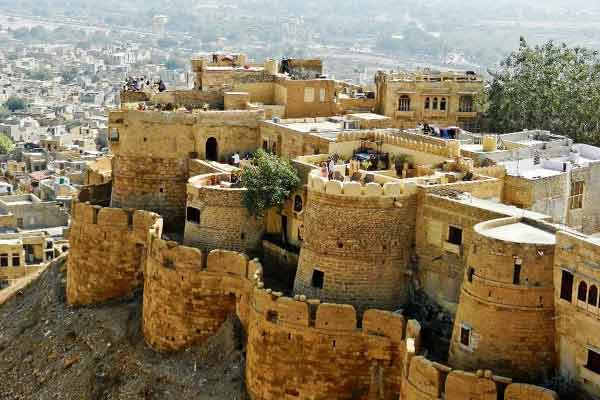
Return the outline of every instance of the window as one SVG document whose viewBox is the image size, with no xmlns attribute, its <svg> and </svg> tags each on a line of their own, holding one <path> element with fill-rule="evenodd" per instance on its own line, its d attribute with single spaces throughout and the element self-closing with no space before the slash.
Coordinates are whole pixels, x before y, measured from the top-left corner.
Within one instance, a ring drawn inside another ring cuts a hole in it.
<svg viewBox="0 0 600 400">
<path fill-rule="evenodd" d="M 294 211 L 297 212 L 298 212 L 302 211 L 303 207 L 303 201 L 301 196 L 300 195 L 296 195 L 294 198 Z"/>
<path fill-rule="evenodd" d="M 399 111 L 405 111 L 403 112 L 410 111 L 410 97 L 407 95 L 402 95 L 399 100 Z"/>
<path fill-rule="evenodd" d="M 521 259 L 517 257 L 514 262 L 513 280 L 513 284 L 515 285 L 519 285 L 520 283 L 521 265 L 522 261 Z"/>
<path fill-rule="evenodd" d="M 470 267 L 468 270 L 467 275 L 468 281 L 471 282 L 472 282 L 472 279 L 475 271 L 474 268 Z"/>
<path fill-rule="evenodd" d="M 595 306 L 597 305 L 598 294 L 598 290 L 596 286 L 594 285 L 592 285 L 589 290 L 588 299 L 588 304 Z"/>
<path fill-rule="evenodd" d="M 304 102 L 306 103 L 310 102 L 314 102 L 315 96 L 315 92 L 314 88 L 309 87 L 305 87 L 307 88 L 304 88 Z"/>
<path fill-rule="evenodd" d="M 324 272 L 317 270 L 313 270 L 312 281 L 312 286 L 315 288 L 322 289 L 324 285 Z"/>
<path fill-rule="evenodd" d="M 326 94 L 326 90 L 323 88 L 322 87 L 319 91 L 319 98 L 321 103 L 325 102 Z"/>
<path fill-rule="evenodd" d="M 430 108 L 430 99 L 428 96 L 425 100 L 425 110 L 429 110 Z"/>
<path fill-rule="evenodd" d="M 460 338 L 460 343 L 465 346 L 470 347 L 470 342 L 472 329 L 469 327 L 465 325 L 461 325 Z"/>
<path fill-rule="evenodd" d="M 447 101 L 445 97 L 441 98 L 440 106 L 440 110 L 445 111 L 446 109 Z"/>
<path fill-rule="evenodd" d="M 600 374 L 600 353 L 597 352 L 590 349 L 588 349 L 588 353 L 587 362 L 585 366 L 587 369 L 598 374 Z"/>
<path fill-rule="evenodd" d="M 13 267 L 17 267 L 20 266 L 20 259 L 19 255 L 13 255 L 12 258 L 12 265 Z"/>
<path fill-rule="evenodd" d="M 268 145 L 268 141 L 264 140 L 263 139 L 263 143 L 262 147 L 264 151 L 268 151 L 269 146 Z"/>
<path fill-rule="evenodd" d="M 437 110 L 438 108 L 438 99 L 436 96 L 433 100 L 433 110 Z"/>
<path fill-rule="evenodd" d="M 587 284 L 583 281 L 581 281 L 578 287 L 578 300 L 585 302 L 586 302 L 587 298 Z"/>
<path fill-rule="evenodd" d="M 462 96 L 460 99 L 459 108 L 459 112 L 473 112 L 473 100 L 472 96 Z"/>
<path fill-rule="evenodd" d="M 562 271 L 561 287 L 560 296 L 561 299 L 566 300 L 570 302 L 572 301 L 572 297 L 573 281 L 574 281 L 573 274 L 567 271 Z"/>
<path fill-rule="evenodd" d="M 0 254 L 0 267 L 8 267 L 8 254 Z"/>
<path fill-rule="evenodd" d="M 569 209 L 581 209 L 583 205 L 583 201 L 584 181 L 578 181 L 576 182 L 571 182 L 571 189 L 569 201 Z"/>
<path fill-rule="evenodd" d="M 457 227 L 451 226 L 449 226 L 448 233 L 448 242 L 457 245 L 461 245 L 462 243 L 462 229 Z"/>
<path fill-rule="evenodd" d="M 196 208 L 192 207 L 187 207 L 186 213 L 187 217 L 187 221 L 192 223 L 199 224 L 200 222 L 200 210 Z"/>
</svg>

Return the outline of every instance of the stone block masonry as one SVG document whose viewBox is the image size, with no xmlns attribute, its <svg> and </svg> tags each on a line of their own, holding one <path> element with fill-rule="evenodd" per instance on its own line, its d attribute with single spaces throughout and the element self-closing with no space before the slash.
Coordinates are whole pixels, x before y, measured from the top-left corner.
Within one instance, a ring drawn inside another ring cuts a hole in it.
<svg viewBox="0 0 600 400">
<path fill-rule="evenodd" d="M 368 184 L 363 187 L 355 182 L 344 184 L 335 181 L 321 182 L 319 177 L 311 177 L 308 192 L 308 199 L 304 217 L 304 242 L 300 253 L 299 264 L 294 286 L 294 293 L 318 298 L 324 301 L 352 304 L 360 314 L 369 308 L 396 309 L 406 300 L 408 287 L 407 267 L 414 238 L 416 203 L 416 195 L 390 184 L 383 187 L 376 183 Z"/>
<path fill-rule="evenodd" d="M 81 305 L 94 304 L 107 300 L 129 295 L 143 284 L 143 269 L 148 231 L 151 229 L 160 234 L 162 230 L 162 219 L 156 214 L 143 211 L 130 211 L 112 208 L 103 208 L 85 203 L 76 203 L 73 208 L 72 220 L 70 230 L 70 254 L 67 265 L 67 301 L 73 305 Z"/>
</svg>

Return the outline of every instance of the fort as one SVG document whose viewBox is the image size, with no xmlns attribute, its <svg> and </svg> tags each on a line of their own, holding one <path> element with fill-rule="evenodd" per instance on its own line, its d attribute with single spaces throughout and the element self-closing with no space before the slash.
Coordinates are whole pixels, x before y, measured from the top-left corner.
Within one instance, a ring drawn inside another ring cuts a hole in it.
<svg viewBox="0 0 600 400">
<path fill-rule="evenodd" d="M 210 339 L 228 318 L 238 318 L 244 333 L 246 390 L 252 400 L 284 399 L 413 400 L 429 399 L 554 400 L 566 387 L 582 394 L 600 394 L 600 344 L 593 334 L 598 327 L 600 244 L 595 234 L 600 230 L 593 196 L 600 186 L 600 150 L 547 132 L 527 131 L 502 135 L 470 133 L 479 115 L 473 98 L 484 83 L 474 73 L 377 73 L 375 93 L 324 77 L 322 63 L 315 60 L 269 60 L 254 66 L 242 55 L 216 57 L 192 61 L 197 83 L 193 89 L 157 93 L 123 92 L 121 109 L 110 113 L 109 139 L 113 156 L 90 172 L 89 184 L 74 200 L 69 236 L 67 299 L 73 306 L 98 304 L 143 290 L 142 329 L 147 346 L 160 353 L 178 352 Z M 250 190 L 239 175 L 255 167 L 253 153 L 259 149 L 288 161 L 300 182 L 279 205 L 258 216 L 251 213 L 244 201 Z M 441 125 L 432 131 L 416 125 L 421 121 Z M 439 321 L 448 321 L 449 330 L 439 329 Z M 542 157 L 528 158 L 544 146 Z"/>
</svg>

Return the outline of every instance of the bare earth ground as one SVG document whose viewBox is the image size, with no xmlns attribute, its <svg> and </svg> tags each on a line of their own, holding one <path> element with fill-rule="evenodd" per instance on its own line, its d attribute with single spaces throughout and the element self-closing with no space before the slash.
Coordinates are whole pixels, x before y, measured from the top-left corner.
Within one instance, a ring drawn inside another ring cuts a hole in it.
<svg viewBox="0 0 600 400">
<path fill-rule="evenodd" d="M 15 297 L 0 307 L 0 400 L 37 399 L 187 399 L 210 400 L 247 400 L 243 379 L 244 363 L 241 333 L 238 320 L 232 318 L 225 323 L 217 334 L 207 343 L 173 355 L 164 355 L 153 352 L 144 342 L 141 332 L 141 292 L 129 299 L 108 303 L 94 307 L 71 308 L 65 302 L 66 269 L 64 261 L 52 265 L 34 282 Z"/>
</svg>

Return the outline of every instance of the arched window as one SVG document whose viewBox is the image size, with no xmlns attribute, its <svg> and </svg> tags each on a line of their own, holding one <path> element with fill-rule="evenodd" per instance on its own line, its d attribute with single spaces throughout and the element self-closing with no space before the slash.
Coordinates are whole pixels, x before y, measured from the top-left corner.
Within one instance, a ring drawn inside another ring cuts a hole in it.
<svg viewBox="0 0 600 400">
<path fill-rule="evenodd" d="M 410 111 L 410 97 L 407 95 L 402 95 L 399 99 L 399 105 L 398 110 L 401 111 Z"/>
<path fill-rule="evenodd" d="M 294 199 L 294 211 L 298 212 L 302 211 L 303 207 L 303 201 L 301 196 L 300 195 L 296 195 Z"/>
<path fill-rule="evenodd" d="M 581 281 L 578 287 L 578 300 L 583 301 L 585 302 L 587 299 L 587 284 L 583 281 Z"/>
<path fill-rule="evenodd" d="M 597 305 L 598 294 L 598 290 L 596 286 L 594 285 L 592 285 L 589 290 L 588 299 L 588 304 L 595 306 Z"/>
<path fill-rule="evenodd" d="M 274 142 L 272 144 L 272 154 L 277 155 L 277 144 L 278 143 Z"/>
<path fill-rule="evenodd" d="M 437 110 L 438 108 L 438 99 L 436 96 L 433 100 L 433 110 Z"/>
<path fill-rule="evenodd" d="M 430 99 L 428 96 L 425 100 L 425 109 L 428 110 L 430 109 Z"/>
<path fill-rule="evenodd" d="M 442 98 L 441 99 L 440 106 L 440 110 L 445 111 L 446 109 L 446 103 L 447 101 L 445 97 L 444 97 Z"/>
</svg>

